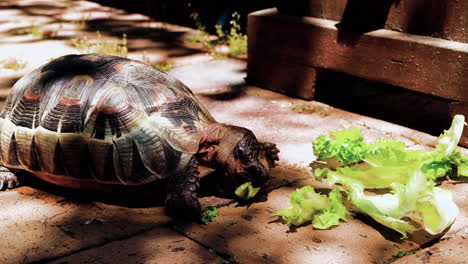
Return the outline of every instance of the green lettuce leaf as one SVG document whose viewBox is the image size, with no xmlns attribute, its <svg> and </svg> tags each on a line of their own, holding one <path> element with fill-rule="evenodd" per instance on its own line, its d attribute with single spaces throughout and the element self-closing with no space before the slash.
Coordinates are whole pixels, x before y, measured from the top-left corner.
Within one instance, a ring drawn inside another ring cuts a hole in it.
<svg viewBox="0 0 468 264">
<path fill-rule="evenodd" d="M 319 172 L 326 175 L 326 178 L 330 184 L 338 183 L 343 185 L 350 184 L 358 184 L 367 189 L 383 189 L 390 188 L 392 183 L 406 183 L 409 175 L 409 171 L 407 167 L 371 167 L 356 165 L 357 166 L 345 167 L 341 167 L 334 171 L 330 170 Z"/>
<path fill-rule="evenodd" d="M 289 225 L 293 225 L 297 226 L 308 222 L 312 222 L 313 227 L 320 229 L 326 229 L 334 225 L 338 225 L 340 220 L 346 220 L 347 211 L 342 201 L 342 196 L 339 188 L 332 190 L 328 196 L 316 193 L 313 187 L 309 186 L 305 186 L 289 194 L 291 206 L 287 209 L 281 210 L 272 216 L 280 216 Z"/>
<path fill-rule="evenodd" d="M 468 177 L 468 157 L 463 155 L 460 151 L 456 151 L 456 152 L 452 154 L 450 160 L 454 163 L 457 168 L 457 173 L 459 176 L 463 176 Z"/>
<path fill-rule="evenodd" d="M 445 155 L 449 155 L 455 151 L 462 135 L 463 130 L 465 125 L 465 120 L 463 115 L 457 115 L 452 119 L 452 124 L 449 130 L 444 131 L 444 133 L 439 137 L 439 141 L 436 147 L 435 151 L 440 152 Z"/>
<path fill-rule="evenodd" d="M 410 154 L 405 149 L 405 145 L 403 142 L 387 138 L 383 138 L 370 145 L 366 154 L 363 160 L 372 165 L 377 167 L 388 166 L 400 166 L 412 158 Z"/>
<path fill-rule="evenodd" d="M 256 195 L 260 189 L 260 187 L 254 187 L 252 186 L 252 182 L 246 182 L 238 187 L 235 191 L 235 193 L 238 197 L 243 199 L 246 200 L 250 199 Z"/>
<path fill-rule="evenodd" d="M 359 129 L 352 127 L 345 127 L 345 129 L 341 131 L 330 131 L 331 138 L 324 135 L 319 136 L 313 144 L 314 153 L 317 157 L 318 160 L 324 160 L 336 157 L 341 163 L 346 164 L 357 162 L 363 159 L 367 151 L 368 146 L 364 141 Z"/>
<path fill-rule="evenodd" d="M 458 212 L 458 208 L 453 201 L 451 192 L 435 186 L 435 179 L 449 175 L 455 167 L 459 176 L 468 176 L 468 157 L 464 156 L 457 147 L 465 124 L 464 116 L 458 115 L 453 118 L 452 126 L 439 137 L 439 142 L 433 150 L 407 150 L 404 143 L 393 139 L 381 139 L 371 144 L 366 144 L 357 129 L 347 128 L 342 133 L 332 132 L 333 140 L 325 136 L 321 136 L 313 143 L 315 156 L 327 164 L 329 159 L 338 158 L 344 165 L 336 169 L 336 165 L 324 166 L 322 162 L 319 166 L 315 166 L 314 174 L 317 180 L 327 179 L 330 184 L 341 184 L 347 188 L 348 198 L 358 211 L 368 215 L 378 222 L 395 230 L 405 236 L 409 233 L 422 229 L 431 234 L 438 234 L 452 224 Z M 371 189 L 386 189 L 389 193 L 379 194 L 369 194 L 365 191 Z M 346 159 L 340 158 L 339 152 L 344 150 L 345 155 Z M 345 166 L 350 161 L 362 163 Z"/>
<path fill-rule="evenodd" d="M 362 183 L 350 179 L 344 175 L 334 174 L 334 181 L 342 184 L 349 189 L 349 197 L 353 205 L 361 212 L 368 215 L 378 222 L 386 226 L 395 230 L 405 236 L 409 232 L 413 232 L 422 229 L 426 230 L 429 234 L 436 234 L 440 233 L 453 223 L 458 213 L 458 209 L 452 199 L 451 191 L 436 187 L 434 183 L 425 177 L 420 167 L 409 168 L 407 172 L 411 172 L 406 183 L 399 183 L 395 182 L 390 184 L 391 193 L 387 193 L 382 195 L 369 195 L 364 192 L 366 185 Z M 407 177 L 407 175 L 402 174 L 402 177 Z"/>
<path fill-rule="evenodd" d="M 371 144 L 366 143 L 359 129 L 352 127 L 346 127 L 341 131 L 330 131 L 330 137 L 321 134 L 313 143 L 313 149 L 318 161 L 325 161 L 329 168 L 335 168 L 336 164 L 332 164 L 333 159 L 337 159 L 343 165 L 363 161 L 374 167 L 406 167 L 410 164 L 419 164 L 422 160 L 424 163 L 422 170 L 427 178 L 434 179 L 445 176 L 452 171 L 452 165 L 458 166 L 458 174 L 461 176 L 467 176 L 468 158 L 459 152 L 457 146 L 462 134 L 465 123 L 463 115 L 456 115 L 453 120 L 450 129 L 445 131 L 439 138 L 439 141 L 435 149 L 429 150 L 407 150 L 404 143 L 397 140 L 385 138 L 379 140 Z"/>
</svg>

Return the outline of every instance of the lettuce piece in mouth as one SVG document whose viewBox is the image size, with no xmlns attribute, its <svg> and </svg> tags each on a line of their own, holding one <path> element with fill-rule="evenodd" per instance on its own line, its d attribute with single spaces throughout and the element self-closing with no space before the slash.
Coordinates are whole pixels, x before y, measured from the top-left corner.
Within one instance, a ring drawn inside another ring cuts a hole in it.
<svg viewBox="0 0 468 264">
<path fill-rule="evenodd" d="M 253 198 L 258 192 L 260 189 L 260 187 L 256 187 L 252 186 L 252 182 L 246 182 L 238 187 L 235 191 L 235 194 L 240 198 L 246 200 Z"/>
<path fill-rule="evenodd" d="M 316 193 L 313 187 L 309 186 L 305 186 L 289 194 L 291 207 L 280 211 L 272 216 L 280 216 L 289 225 L 293 225 L 297 226 L 308 222 L 312 222 L 313 227 L 320 229 L 326 229 L 334 225 L 338 225 L 340 220 L 346 220 L 347 211 L 342 201 L 342 196 L 338 188 L 331 191 L 328 196 Z"/>
<path fill-rule="evenodd" d="M 357 211 L 368 215 L 378 222 L 400 233 L 405 237 L 410 233 L 423 229 L 429 233 L 434 235 L 442 232 L 453 223 L 458 213 L 458 208 L 453 200 L 451 191 L 436 187 L 436 179 L 446 176 L 455 168 L 459 176 L 468 176 L 468 157 L 463 155 L 457 147 L 465 124 L 463 115 L 456 115 L 453 120 L 451 127 L 439 137 L 439 142 L 433 150 L 407 150 L 404 143 L 393 139 L 381 139 L 371 144 L 366 143 L 358 128 L 346 128 L 342 131 L 331 131 L 329 136 L 319 136 L 313 144 L 314 153 L 319 161 L 324 161 L 315 169 L 314 174 L 317 180 L 327 179 L 330 184 L 339 184 L 347 188 L 347 196 Z M 317 224 L 317 217 L 327 210 L 326 202 L 337 189 L 333 190 L 329 198 L 316 193 L 306 186 L 290 194 L 292 206 L 275 214 L 284 218 L 289 225 L 301 225 L 308 221 Z M 384 194 L 369 194 L 365 190 L 375 189 L 390 190 Z M 345 219 L 342 212 L 334 222 L 338 225 L 339 219 Z M 336 164 L 330 163 L 335 159 L 342 165 L 336 169 Z M 346 210 L 343 206 L 339 211 Z M 330 226 L 328 223 L 321 226 Z"/>
</svg>

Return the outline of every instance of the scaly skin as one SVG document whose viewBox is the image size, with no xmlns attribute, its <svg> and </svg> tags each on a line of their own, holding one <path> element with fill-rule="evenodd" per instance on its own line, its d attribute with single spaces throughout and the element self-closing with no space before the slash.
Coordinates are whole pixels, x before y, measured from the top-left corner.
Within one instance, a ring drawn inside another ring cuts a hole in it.
<svg viewBox="0 0 468 264">
<path fill-rule="evenodd" d="M 201 207 L 198 198 L 198 192 L 200 185 L 199 173 L 197 169 L 199 163 L 194 155 L 191 159 L 187 166 L 173 175 L 169 180 L 167 187 L 166 206 L 166 214 L 172 217 L 181 217 L 196 220 L 200 219 L 201 213 Z"/>
</svg>

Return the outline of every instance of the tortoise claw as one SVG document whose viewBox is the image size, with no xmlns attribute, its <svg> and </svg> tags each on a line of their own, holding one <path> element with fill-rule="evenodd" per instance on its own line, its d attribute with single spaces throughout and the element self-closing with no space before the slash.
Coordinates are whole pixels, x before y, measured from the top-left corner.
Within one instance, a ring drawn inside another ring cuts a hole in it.
<svg viewBox="0 0 468 264">
<path fill-rule="evenodd" d="M 264 150 L 268 159 L 270 167 L 271 168 L 275 167 L 275 161 L 278 161 L 279 159 L 279 155 L 277 154 L 281 151 L 277 148 L 276 144 L 269 142 L 265 142 L 261 143 Z"/>
<path fill-rule="evenodd" d="M 0 166 L 0 190 L 7 189 L 11 189 L 17 187 L 19 184 L 18 177 L 7 168 L 2 166 Z"/>
</svg>

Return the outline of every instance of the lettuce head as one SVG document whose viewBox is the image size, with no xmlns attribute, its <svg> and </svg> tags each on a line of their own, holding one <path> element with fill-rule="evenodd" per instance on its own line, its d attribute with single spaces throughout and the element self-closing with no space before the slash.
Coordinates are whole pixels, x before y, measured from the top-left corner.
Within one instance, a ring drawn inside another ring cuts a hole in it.
<svg viewBox="0 0 468 264">
<path fill-rule="evenodd" d="M 378 222 L 400 233 L 405 237 L 410 233 L 423 229 L 431 234 L 438 234 L 442 232 L 453 223 L 458 213 L 458 208 L 453 201 L 451 191 L 436 186 L 438 179 L 453 174 L 454 170 L 460 176 L 468 176 L 468 158 L 460 152 L 457 146 L 460 139 L 465 125 L 464 116 L 458 115 L 453 118 L 451 127 L 441 135 L 435 148 L 430 150 L 407 150 L 404 143 L 397 140 L 384 138 L 370 144 L 365 142 L 363 137 L 357 128 L 347 127 L 342 131 L 331 131 L 330 136 L 320 135 L 313 144 L 314 154 L 321 163 L 315 170 L 314 174 L 317 180 L 325 179 L 331 184 L 343 185 L 346 189 L 347 197 L 358 212 L 368 215 Z M 340 212 L 331 223 L 336 224 L 346 215 L 346 209 L 341 201 L 341 194 L 336 196 L 337 188 L 333 190 L 328 197 L 315 193 L 312 189 L 303 187 L 290 195 L 291 201 L 291 207 L 276 214 L 282 217 L 291 225 L 300 225 L 308 221 L 320 221 L 315 219 L 325 212 Z M 340 205 L 331 211 L 331 196 L 333 192 Z M 332 160 L 337 160 L 342 164 L 337 169 L 334 163 L 327 167 L 327 163 Z M 379 194 L 371 193 L 376 189 L 380 189 Z"/>
</svg>

